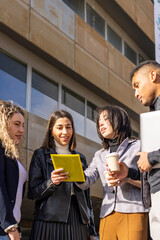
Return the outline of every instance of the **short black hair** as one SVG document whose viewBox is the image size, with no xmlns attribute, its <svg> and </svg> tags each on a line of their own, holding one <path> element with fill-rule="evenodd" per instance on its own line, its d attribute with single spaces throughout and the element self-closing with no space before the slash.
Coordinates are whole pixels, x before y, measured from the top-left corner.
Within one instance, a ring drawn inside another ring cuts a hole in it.
<svg viewBox="0 0 160 240">
<path fill-rule="evenodd" d="M 104 138 L 101 133 L 100 130 L 99 121 L 100 115 L 103 111 L 107 111 L 108 115 L 108 119 L 112 127 L 114 132 L 118 135 L 117 140 L 117 144 L 121 144 L 123 141 L 123 140 L 127 138 L 131 138 L 131 135 L 132 131 L 129 117 L 126 111 L 122 108 L 118 106 L 112 105 L 102 107 L 98 108 L 97 109 L 98 114 L 97 119 L 97 124 L 96 122 L 98 136 L 99 136 L 102 141 L 103 147 L 106 149 L 110 148 L 109 147 L 109 139 Z"/>
<path fill-rule="evenodd" d="M 160 70 L 160 64 L 157 62 L 153 60 L 147 60 L 142 62 L 133 69 L 130 75 L 130 79 L 132 82 L 132 79 L 135 73 L 136 73 L 142 68 L 145 66 L 151 66 L 155 68 L 159 68 Z"/>
</svg>

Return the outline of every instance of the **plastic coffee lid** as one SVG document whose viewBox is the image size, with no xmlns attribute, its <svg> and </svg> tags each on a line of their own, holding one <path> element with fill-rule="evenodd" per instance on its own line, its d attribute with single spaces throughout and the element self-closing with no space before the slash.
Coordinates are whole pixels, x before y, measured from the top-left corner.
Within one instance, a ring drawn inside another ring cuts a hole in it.
<svg viewBox="0 0 160 240">
<path fill-rule="evenodd" d="M 107 153 L 106 158 L 109 157 L 115 156 L 119 156 L 117 152 L 113 152 L 108 154 Z"/>
</svg>

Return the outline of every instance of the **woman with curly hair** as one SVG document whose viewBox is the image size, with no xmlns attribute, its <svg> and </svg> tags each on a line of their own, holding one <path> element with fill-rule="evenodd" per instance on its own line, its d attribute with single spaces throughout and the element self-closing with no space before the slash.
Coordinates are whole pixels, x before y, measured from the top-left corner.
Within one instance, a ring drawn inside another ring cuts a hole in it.
<svg viewBox="0 0 160 240">
<path fill-rule="evenodd" d="M 7 239 L 16 240 L 20 240 L 20 235 L 18 229 L 18 224 L 20 220 L 21 216 L 20 207 L 21 207 L 23 188 L 27 175 L 26 171 L 20 162 L 19 149 L 19 144 L 21 139 L 24 132 L 24 110 L 20 107 L 16 105 L 11 101 L 6 101 L 0 100 L 0 210 L 0 240 L 9 240 Z"/>
</svg>

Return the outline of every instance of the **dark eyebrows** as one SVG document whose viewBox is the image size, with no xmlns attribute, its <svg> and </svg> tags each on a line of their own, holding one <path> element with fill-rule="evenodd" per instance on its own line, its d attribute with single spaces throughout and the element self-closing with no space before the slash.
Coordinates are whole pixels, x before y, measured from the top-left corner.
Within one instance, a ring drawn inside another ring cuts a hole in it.
<svg viewBox="0 0 160 240">
<path fill-rule="evenodd" d="M 73 124 L 70 123 L 66 124 L 66 126 L 73 126 L 71 125 Z M 56 124 L 56 126 L 63 126 L 63 124 Z"/>
</svg>

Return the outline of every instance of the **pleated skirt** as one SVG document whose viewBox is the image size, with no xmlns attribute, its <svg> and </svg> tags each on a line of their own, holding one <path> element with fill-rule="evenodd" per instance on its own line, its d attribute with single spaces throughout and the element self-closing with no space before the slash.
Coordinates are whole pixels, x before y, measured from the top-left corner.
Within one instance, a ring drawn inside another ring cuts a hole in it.
<svg viewBox="0 0 160 240">
<path fill-rule="evenodd" d="M 79 210 L 78 204 L 75 196 L 73 195 L 71 199 L 71 202 L 69 214 L 67 223 L 59 222 L 46 222 L 38 220 L 35 220 L 33 223 L 32 229 L 31 231 L 30 240 L 88 240 L 89 238 L 88 234 L 87 225 L 82 223 Z"/>
</svg>

